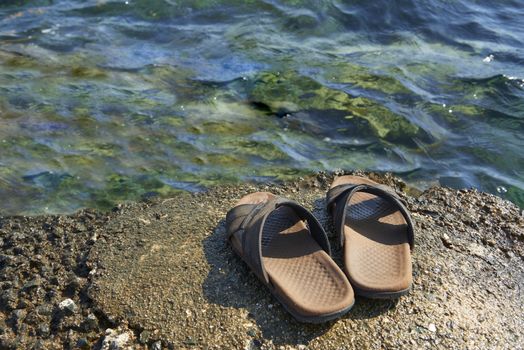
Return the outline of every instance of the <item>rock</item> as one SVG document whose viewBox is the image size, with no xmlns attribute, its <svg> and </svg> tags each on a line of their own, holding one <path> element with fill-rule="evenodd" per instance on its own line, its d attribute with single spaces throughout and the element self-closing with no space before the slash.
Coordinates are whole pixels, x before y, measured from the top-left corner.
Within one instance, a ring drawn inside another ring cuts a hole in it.
<svg viewBox="0 0 524 350">
<path fill-rule="evenodd" d="M 473 255 L 480 258 L 485 258 L 487 254 L 487 251 L 485 247 L 475 243 L 471 243 L 468 247 L 468 251 Z"/>
<path fill-rule="evenodd" d="M 77 341 L 76 346 L 81 349 L 89 349 L 89 343 L 86 338 L 79 338 Z"/>
<path fill-rule="evenodd" d="M 28 313 L 24 320 L 25 323 L 34 327 L 35 327 L 41 323 L 42 323 L 42 321 L 38 314 L 37 315 L 36 311 L 33 310 L 29 312 Z"/>
<path fill-rule="evenodd" d="M 38 339 L 35 343 L 33 349 L 34 350 L 45 350 L 46 348 L 44 344 L 44 341 L 42 339 Z"/>
<path fill-rule="evenodd" d="M 83 232 L 87 230 L 86 226 L 85 225 L 81 223 L 77 223 L 74 228 L 74 232 Z"/>
<path fill-rule="evenodd" d="M 81 325 L 81 329 L 85 332 L 87 332 L 95 330 L 98 328 L 98 320 L 94 314 L 89 314 L 84 320 Z"/>
<path fill-rule="evenodd" d="M 17 305 L 17 297 L 16 292 L 14 288 L 10 288 L 1 292 L 0 299 L 0 306 L 4 306 L 7 310 L 11 310 L 14 309 Z"/>
<path fill-rule="evenodd" d="M 53 231 L 53 234 L 58 238 L 62 237 L 64 233 L 64 232 L 63 228 L 59 227 L 55 227 Z"/>
<path fill-rule="evenodd" d="M 124 349 L 132 337 L 132 332 L 126 332 L 120 333 L 116 330 L 107 328 L 100 350 L 117 350 Z"/>
<path fill-rule="evenodd" d="M 160 350 L 162 349 L 161 342 L 162 341 L 156 341 L 156 342 L 152 344 L 151 349 L 152 350 Z"/>
<path fill-rule="evenodd" d="M 77 307 L 73 300 L 69 298 L 68 298 L 66 299 L 65 299 L 61 302 L 58 305 L 59 310 L 63 312 L 67 315 L 71 315 L 75 313 L 77 309 Z"/>
<path fill-rule="evenodd" d="M 14 260 L 12 256 L 4 254 L 0 254 L 0 268 L 2 268 L 4 267 L 12 264 Z"/>
<path fill-rule="evenodd" d="M 443 243 L 446 248 L 450 248 L 452 247 L 452 243 L 449 236 L 445 232 L 441 237 L 441 239 Z"/>
<path fill-rule="evenodd" d="M 49 336 L 50 332 L 50 328 L 48 324 L 44 323 L 41 323 L 37 328 L 37 335 L 42 336 L 40 337 L 45 337 Z"/>
<path fill-rule="evenodd" d="M 205 193 L 183 194 L 170 200 L 127 204 L 115 213 L 101 214 L 88 223 L 81 214 L 19 218 L 0 217 L 0 349 L 24 349 L 89 348 L 101 349 L 210 348 L 284 349 L 321 349 L 344 348 L 518 348 L 523 342 L 521 315 L 524 305 L 519 293 L 524 287 L 524 250 L 523 219 L 518 208 L 510 203 L 479 192 L 435 188 L 425 191 L 418 200 L 406 196 L 417 230 L 417 246 L 413 254 L 414 289 L 397 303 L 375 302 L 362 299 L 349 315 L 327 325 L 307 326 L 295 322 L 259 283 L 227 244 L 223 220 L 227 210 L 244 194 L 262 190 L 292 198 L 309 207 L 332 235 L 333 229 L 322 199 L 334 176 L 328 174 L 303 180 L 277 185 L 238 184 L 212 189 Z M 380 182 L 395 185 L 387 176 L 364 174 Z M 75 223 L 81 221 L 88 230 L 73 234 Z M 126 328 L 128 324 L 142 331 L 138 337 Z M 19 222 L 17 231 L 25 234 L 19 237 L 10 227 L 15 222 Z M 150 219 L 148 227 L 137 221 L 138 216 Z M 111 324 L 113 329 L 106 335 L 100 325 Z M 99 236 L 94 245 L 88 243 L 95 231 Z M 342 250 L 334 250 L 334 257 L 341 261 Z M 44 222 L 50 223 L 45 232 L 40 231 Z M 61 230 L 63 237 L 58 239 L 54 233 Z M 85 266 L 93 273 L 79 272 Z"/>
<path fill-rule="evenodd" d="M 252 339 L 246 341 L 243 349 L 246 350 L 254 350 L 258 349 L 258 348 L 254 340 Z"/>
<path fill-rule="evenodd" d="M 73 273 L 71 273 L 67 278 L 66 283 L 66 287 L 70 295 L 74 295 L 79 289 L 81 284 L 80 281 L 80 279 Z"/>
<path fill-rule="evenodd" d="M 18 310 L 14 310 L 11 314 L 11 322 L 15 325 L 15 329 L 18 329 L 21 325 L 26 316 L 27 312 L 23 309 L 16 309 Z"/>
<path fill-rule="evenodd" d="M 145 330 L 140 333 L 139 338 L 140 343 L 145 344 L 149 341 L 150 336 L 150 332 L 146 330 Z"/>
<path fill-rule="evenodd" d="M 32 305 L 30 301 L 24 298 L 20 298 L 18 301 L 17 309 L 24 309 L 30 307 Z"/>
<path fill-rule="evenodd" d="M 0 349 L 12 350 L 16 350 L 17 348 L 17 343 L 16 339 L 12 338 L 2 337 L 0 337 Z"/>
<path fill-rule="evenodd" d="M 42 316 L 48 316 L 52 315 L 53 309 L 51 305 L 47 304 L 42 304 L 44 305 L 38 305 L 35 309 L 38 314 Z"/>
<path fill-rule="evenodd" d="M 34 278 L 36 279 L 33 279 L 24 284 L 23 289 L 26 290 L 40 286 L 40 280 L 38 278 Z"/>
</svg>

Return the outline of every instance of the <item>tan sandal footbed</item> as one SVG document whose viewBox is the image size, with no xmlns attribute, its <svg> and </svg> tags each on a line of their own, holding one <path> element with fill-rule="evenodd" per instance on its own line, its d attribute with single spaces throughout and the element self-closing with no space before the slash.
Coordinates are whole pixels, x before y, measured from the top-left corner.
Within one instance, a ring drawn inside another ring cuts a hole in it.
<svg viewBox="0 0 524 350">
<path fill-rule="evenodd" d="M 356 192 L 351 198 L 345 213 L 343 234 L 344 242 L 344 263 L 346 272 L 356 294 L 372 298 L 395 298 L 407 293 L 412 285 L 412 266 L 407 221 L 394 203 L 374 194 L 363 192 Z M 330 188 L 350 184 L 364 184 L 376 186 L 376 182 L 366 178 L 355 176 L 342 176 L 335 179 Z"/>
<path fill-rule="evenodd" d="M 292 208 L 285 206 L 280 206 L 269 213 L 265 221 L 261 241 L 261 252 L 263 265 L 268 277 L 269 284 L 261 277 L 262 282 L 266 284 L 270 291 L 297 320 L 304 322 L 318 323 L 337 318 L 346 313 L 354 305 L 354 296 L 353 291 L 344 273 L 311 235 L 308 227 L 302 219 L 298 217 Z M 260 192 L 243 197 L 235 206 L 263 204 L 276 198 L 272 193 Z M 235 252 L 253 268 L 249 258 L 245 254 L 246 249 L 242 245 L 244 231 L 239 231 L 230 235 L 230 240 Z"/>
</svg>

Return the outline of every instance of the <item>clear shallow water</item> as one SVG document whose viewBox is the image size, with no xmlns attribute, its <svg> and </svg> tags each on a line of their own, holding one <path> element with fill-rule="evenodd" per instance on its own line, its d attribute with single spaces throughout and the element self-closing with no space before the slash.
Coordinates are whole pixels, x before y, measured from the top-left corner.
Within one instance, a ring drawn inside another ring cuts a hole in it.
<svg viewBox="0 0 524 350">
<path fill-rule="evenodd" d="M 473 187 L 524 204 L 524 1 L 341 1 L 217 1 L 133 0 L 123 1 L 9 0 L 0 2 L 0 212 L 5 214 L 70 212 L 82 207 L 107 208 L 120 201 L 187 190 L 195 192 L 213 184 L 238 181 L 276 181 L 323 169 L 362 169 L 393 172 L 420 189 L 436 183 L 453 187 Z"/>
</svg>

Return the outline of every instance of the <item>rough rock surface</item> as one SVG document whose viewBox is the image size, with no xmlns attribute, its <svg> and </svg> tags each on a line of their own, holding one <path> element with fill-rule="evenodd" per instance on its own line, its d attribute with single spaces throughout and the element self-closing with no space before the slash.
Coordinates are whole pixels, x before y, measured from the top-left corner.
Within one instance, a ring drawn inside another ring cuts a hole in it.
<svg viewBox="0 0 524 350">
<path fill-rule="evenodd" d="M 322 174 L 282 185 L 247 185 L 216 188 L 201 194 L 183 194 L 173 199 L 156 199 L 150 202 L 121 205 L 108 215 L 86 210 L 71 216 L 0 218 L 0 349 L 31 348 L 103 348 L 112 339 L 120 339 L 119 346 L 135 348 L 243 348 L 247 349 L 416 348 L 522 348 L 524 323 L 524 218 L 516 206 L 491 195 L 476 192 L 433 188 L 415 197 L 405 195 L 417 228 L 416 247 L 413 253 L 414 285 L 410 294 L 396 301 L 380 301 L 358 298 L 353 309 L 339 320 L 320 325 L 304 325 L 293 320 L 227 245 L 223 220 L 226 212 L 242 195 L 259 190 L 269 191 L 294 199 L 310 208 L 331 233 L 332 229 L 324 208 L 324 196 L 333 176 Z M 404 185 L 392 177 L 368 174 L 372 178 L 403 191 Z M 336 260 L 340 263 L 340 250 L 334 249 Z"/>
</svg>

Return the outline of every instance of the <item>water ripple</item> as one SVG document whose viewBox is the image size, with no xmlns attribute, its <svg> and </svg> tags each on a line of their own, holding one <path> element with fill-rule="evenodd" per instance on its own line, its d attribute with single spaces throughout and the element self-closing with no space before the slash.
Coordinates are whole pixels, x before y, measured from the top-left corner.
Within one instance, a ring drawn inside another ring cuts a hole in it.
<svg viewBox="0 0 524 350">
<path fill-rule="evenodd" d="M 174 1 L 170 0 L 82 0 L 14 1 L 0 3 L 0 197 L 13 199 L 0 205 L 0 213 L 68 212 L 86 206 L 106 208 L 116 202 L 154 195 L 168 195 L 180 190 L 197 191 L 219 182 L 281 180 L 319 169 L 356 168 L 395 172 L 417 187 L 438 183 L 454 187 L 477 187 L 524 205 L 524 133 L 524 8 L 519 0 L 499 2 L 468 0 L 458 2 L 438 0 L 365 1 L 253 0 Z"/>
</svg>

